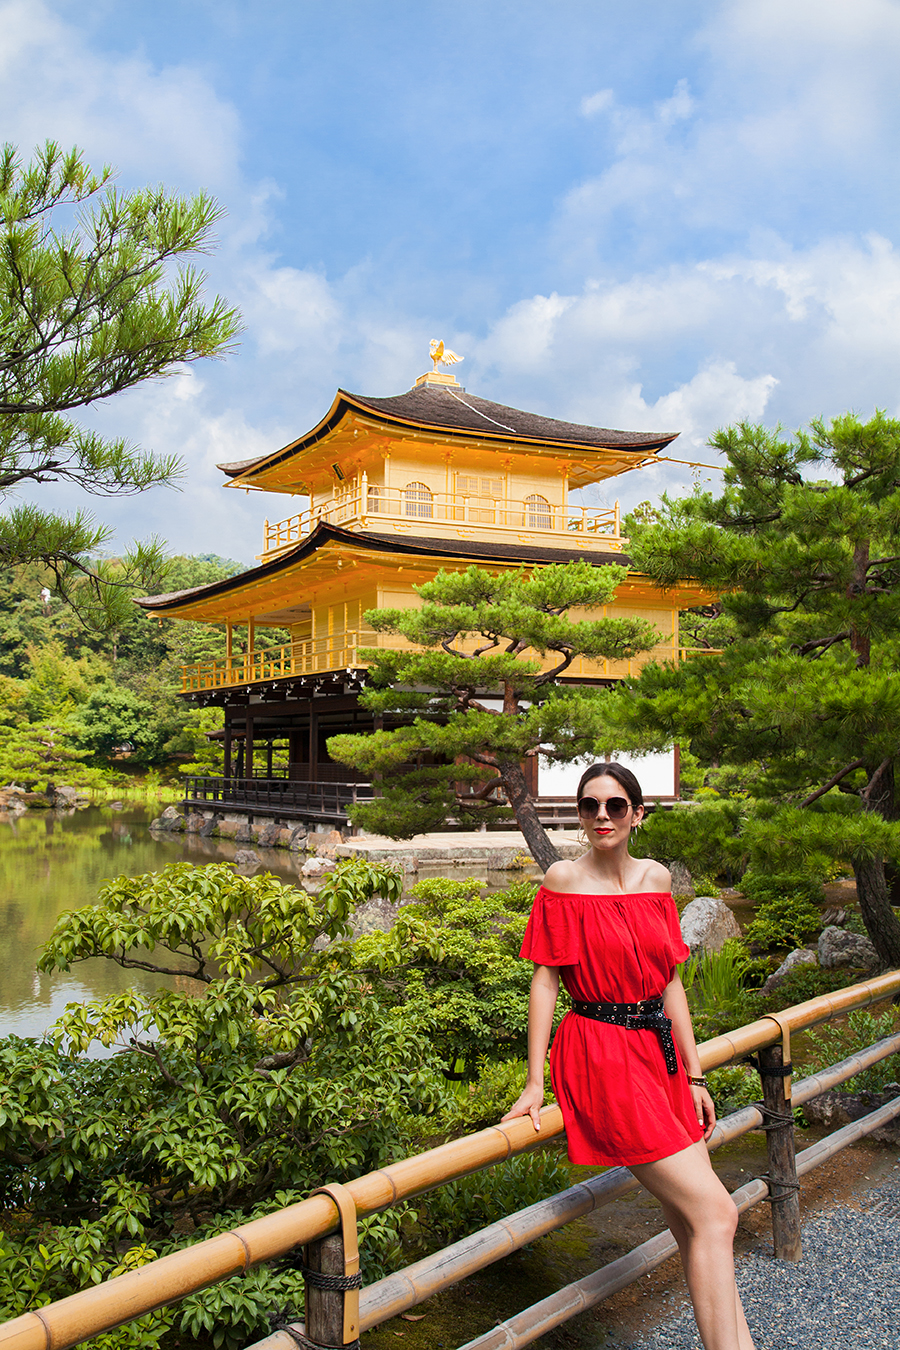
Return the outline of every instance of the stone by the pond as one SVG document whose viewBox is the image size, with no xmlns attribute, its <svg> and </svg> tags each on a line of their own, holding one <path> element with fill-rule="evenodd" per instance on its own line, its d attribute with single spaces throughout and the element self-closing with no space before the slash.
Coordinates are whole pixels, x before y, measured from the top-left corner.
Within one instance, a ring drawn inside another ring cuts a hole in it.
<svg viewBox="0 0 900 1350">
<path fill-rule="evenodd" d="M 811 1123 L 825 1126 L 832 1131 L 871 1113 L 896 1098 L 900 1091 L 900 1084 L 891 1083 L 881 1092 L 864 1090 L 858 1094 L 838 1091 L 828 1092 L 811 1099 L 803 1105 L 803 1113 Z M 877 1129 L 868 1136 L 874 1142 L 892 1145 L 900 1144 L 900 1118 L 896 1118 Z"/>
<path fill-rule="evenodd" d="M 324 857 L 312 857 L 305 862 L 301 869 L 301 875 L 308 877 L 313 877 L 322 875 L 335 869 L 336 863 L 331 859 Z"/>
<path fill-rule="evenodd" d="M 874 969 L 880 962 L 874 947 L 868 937 L 833 926 L 828 926 L 821 934 L 818 940 L 818 955 L 821 966 L 827 969 L 846 967 L 868 969 Z"/>
<path fill-rule="evenodd" d="M 239 867 L 249 867 L 256 866 L 261 864 L 261 860 L 258 854 L 252 849 L 237 849 L 234 855 L 234 864 Z"/>
<path fill-rule="evenodd" d="M 308 832 L 305 826 L 299 826 L 290 831 L 290 836 L 288 848 L 292 851 L 302 851 L 307 847 Z"/>
<path fill-rule="evenodd" d="M 278 845 L 282 827 L 277 822 L 264 827 L 260 832 L 256 842 L 261 847 L 274 847 Z"/>
<path fill-rule="evenodd" d="M 679 898 L 689 897 L 690 901 L 694 899 L 696 894 L 691 874 L 686 865 L 678 860 L 668 862 L 668 866 L 672 880 L 672 895 Z"/>
<path fill-rule="evenodd" d="M 184 830 L 188 833 L 200 833 L 206 823 L 206 819 L 200 812 L 194 812 L 185 816 L 184 821 Z"/>
<path fill-rule="evenodd" d="M 89 804 L 89 799 L 86 795 L 70 785 L 61 784 L 54 786 L 51 800 L 54 807 L 59 808 L 77 807 Z M 173 811 L 175 808 L 166 808 Z"/>
<path fill-rule="evenodd" d="M 184 818 L 174 806 L 169 806 L 162 812 L 160 816 L 151 822 L 150 829 L 155 830 L 177 832 L 184 829 Z"/>
<path fill-rule="evenodd" d="M 332 858 L 336 857 L 335 850 L 344 844 L 344 838 L 338 830 L 333 829 L 326 834 L 315 836 L 315 855 Z"/>
<path fill-rule="evenodd" d="M 234 834 L 233 837 L 236 843 L 252 843 L 256 842 L 256 833 L 250 825 L 246 823 L 242 823 Z"/>
<path fill-rule="evenodd" d="M 785 959 L 778 968 L 767 979 L 762 986 L 761 993 L 766 994 L 773 992 L 790 972 L 799 965 L 818 965 L 818 957 L 815 951 L 808 949 L 795 949 Z"/>
<path fill-rule="evenodd" d="M 740 928 L 729 907 L 717 897 L 698 897 L 686 906 L 681 916 L 681 929 L 683 938 L 693 954 L 699 951 L 720 951 L 729 938 L 740 937 Z"/>
<path fill-rule="evenodd" d="M 204 825 L 200 828 L 199 833 L 200 837 L 207 838 L 211 837 L 218 833 L 220 821 L 220 817 L 215 815 L 205 821 Z"/>
</svg>

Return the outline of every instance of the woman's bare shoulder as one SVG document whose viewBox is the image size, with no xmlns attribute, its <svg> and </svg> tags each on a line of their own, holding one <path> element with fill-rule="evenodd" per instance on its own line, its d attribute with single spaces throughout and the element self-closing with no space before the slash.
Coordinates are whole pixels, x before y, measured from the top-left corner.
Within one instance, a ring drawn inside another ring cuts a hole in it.
<svg viewBox="0 0 900 1350">
<path fill-rule="evenodd" d="M 663 864 L 651 859 L 642 860 L 643 864 L 643 869 L 640 875 L 639 886 L 640 890 L 671 893 L 671 875 L 669 871 Z"/>
<path fill-rule="evenodd" d="M 569 860 L 560 860 L 550 865 L 544 876 L 543 883 L 548 889 L 561 893 L 580 894 L 580 887 L 584 884 L 577 862 Z"/>
</svg>

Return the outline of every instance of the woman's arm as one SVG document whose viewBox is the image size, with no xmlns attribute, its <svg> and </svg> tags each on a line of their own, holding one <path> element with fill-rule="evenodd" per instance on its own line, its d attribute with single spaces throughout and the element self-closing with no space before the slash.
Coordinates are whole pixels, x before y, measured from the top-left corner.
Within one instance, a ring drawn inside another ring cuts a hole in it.
<svg viewBox="0 0 900 1350">
<path fill-rule="evenodd" d="M 673 1038 L 679 1050 L 687 1074 L 691 1077 L 698 1077 L 702 1075 L 686 994 L 678 973 L 663 992 L 665 1014 L 671 1019 Z M 710 1139 L 716 1121 L 715 1108 L 709 1093 L 705 1088 L 690 1085 L 698 1121 L 704 1126 L 704 1139 Z"/>
<path fill-rule="evenodd" d="M 544 1068 L 559 988 L 559 972 L 557 968 L 535 964 L 530 991 L 528 1029 L 528 1068 L 525 1088 L 510 1110 L 502 1118 L 503 1122 L 526 1114 L 531 1116 L 535 1130 L 540 1131 L 540 1111 L 544 1095 Z"/>
</svg>

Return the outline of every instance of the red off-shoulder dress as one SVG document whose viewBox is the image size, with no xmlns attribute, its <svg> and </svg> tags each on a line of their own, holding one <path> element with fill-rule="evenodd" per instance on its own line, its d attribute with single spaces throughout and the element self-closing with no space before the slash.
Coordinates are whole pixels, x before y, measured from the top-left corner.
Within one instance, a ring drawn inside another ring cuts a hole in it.
<svg viewBox="0 0 900 1350">
<path fill-rule="evenodd" d="M 680 1057 L 678 1074 L 668 1074 L 659 1038 L 654 1030 L 632 1030 L 588 1019 L 569 1011 L 557 1030 L 550 1056 L 552 1080 L 565 1123 L 570 1161 L 577 1164 L 642 1164 L 673 1155 L 702 1137 L 704 1129 L 697 1119 Z M 603 895 L 562 894 L 542 886 L 537 893 L 520 954 L 536 963 L 559 968 L 564 987 L 574 999 L 589 1002 L 634 1002 L 660 995 L 690 951 L 682 940 L 677 912 L 670 894 L 649 892 Z"/>
</svg>

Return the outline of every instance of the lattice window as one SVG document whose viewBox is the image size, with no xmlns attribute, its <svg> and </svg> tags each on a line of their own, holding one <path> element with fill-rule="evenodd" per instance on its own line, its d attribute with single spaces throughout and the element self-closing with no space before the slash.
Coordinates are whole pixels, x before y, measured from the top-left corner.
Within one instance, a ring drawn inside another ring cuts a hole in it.
<svg viewBox="0 0 900 1350">
<path fill-rule="evenodd" d="M 367 492 L 367 510 L 371 513 L 379 513 L 382 509 L 382 491 L 380 487 L 376 486 L 369 486 Z"/>
<path fill-rule="evenodd" d="M 532 494 L 525 499 L 525 522 L 527 527 L 535 529 L 552 529 L 552 515 L 549 500 L 538 494 Z"/>
<path fill-rule="evenodd" d="M 462 475 L 457 474 L 457 494 L 467 497 L 485 497 L 500 500 L 503 496 L 503 479 Z"/>
<path fill-rule="evenodd" d="M 420 518 L 433 518 L 433 495 L 430 489 L 424 484 L 420 482 L 414 482 L 407 485 L 404 490 L 405 515 Z"/>
</svg>

